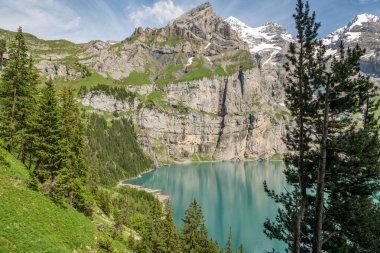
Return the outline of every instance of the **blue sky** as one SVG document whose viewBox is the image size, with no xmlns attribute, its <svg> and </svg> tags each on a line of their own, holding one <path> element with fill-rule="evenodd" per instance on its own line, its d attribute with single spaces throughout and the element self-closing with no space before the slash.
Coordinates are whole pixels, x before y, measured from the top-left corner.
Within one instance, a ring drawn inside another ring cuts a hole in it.
<svg viewBox="0 0 380 253">
<path fill-rule="evenodd" d="M 14 30 L 21 25 L 26 32 L 30 32 L 44 39 L 66 39 L 77 42 L 85 42 L 96 39 L 109 40 L 121 40 L 129 36 L 136 26 L 151 27 L 161 27 L 165 25 L 172 19 L 204 2 L 206 0 L 0 0 L 0 28 Z M 210 0 L 217 14 L 224 18 L 233 16 L 252 26 L 258 26 L 268 21 L 275 21 L 294 33 L 292 16 L 296 1 L 292 0 Z M 323 23 L 319 34 L 323 36 L 345 25 L 358 14 L 369 13 L 380 16 L 380 0 L 310 0 L 310 4 L 317 14 L 317 20 Z"/>
</svg>

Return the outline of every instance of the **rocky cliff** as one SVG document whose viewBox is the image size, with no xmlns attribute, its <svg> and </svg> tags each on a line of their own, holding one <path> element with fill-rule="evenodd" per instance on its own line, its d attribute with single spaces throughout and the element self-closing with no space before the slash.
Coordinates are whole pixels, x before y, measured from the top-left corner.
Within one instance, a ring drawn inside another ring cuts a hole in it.
<svg viewBox="0 0 380 253">
<path fill-rule="evenodd" d="M 219 160 L 268 158 L 277 153 L 283 153 L 285 149 L 281 139 L 284 129 L 284 124 L 286 117 L 286 109 L 278 104 L 274 104 L 263 95 L 260 79 L 258 79 L 258 70 L 252 70 L 244 73 L 244 83 L 243 90 L 240 82 L 239 73 L 225 78 L 204 79 L 167 85 L 161 89 L 151 85 L 141 86 L 137 88 L 129 87 L 139 95 L 137 99 L 121 101 L 100 92 L 92 92 L 82 98 L 82 103 L 97 110 L 130 115 L 138 128 L 138 138 L 144 149 L 160 162 L 173 161 L 182 161 L 208 159 Z M 143 106 L 144 102 L 151 96 L 161 94 L 160 98 L 154 101 L 155 106 Z"/>
</svg>

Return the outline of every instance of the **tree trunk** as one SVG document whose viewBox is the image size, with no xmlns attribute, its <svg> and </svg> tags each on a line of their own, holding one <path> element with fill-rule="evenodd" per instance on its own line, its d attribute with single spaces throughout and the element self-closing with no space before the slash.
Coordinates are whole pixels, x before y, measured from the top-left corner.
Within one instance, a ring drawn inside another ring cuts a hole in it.
<svg viewBox="0 0 380 253">
<path fill-rule="evenodd" d="M 323 225 L 324 203 L 324 195 L 325 181 L 326 167 L 327 145 L 328 129 L 329 119 L 328 121 L 329 106 L 330 84 L 330 76 L 329 74 L 326 86 L 325 99 L 322 136 L 321 145 L 321 151 L 320 164 L 318 174 L 317 188 L 316 205 L 316 217 L 314 230 L 313 247 L 313 253 L 320 253 L 322 249 L 322 229 Z"/>
</svg>

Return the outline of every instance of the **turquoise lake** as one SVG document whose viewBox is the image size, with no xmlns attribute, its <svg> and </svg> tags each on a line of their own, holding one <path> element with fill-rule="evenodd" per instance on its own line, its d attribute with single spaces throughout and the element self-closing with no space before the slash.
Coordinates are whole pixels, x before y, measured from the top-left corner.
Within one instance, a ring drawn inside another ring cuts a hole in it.
<svg viewBox="0 0 380 253">
<path fill-rule="evenodd" d="M 166 166 L 145 174 L 140 178 L 129 180 L 128 183 L 161 190 L 161 192 L 170 196 L 170 201 L 173 206 L 175 221 L 178 227 L 182 227 L 181 219 L 190 202 L 196 198 L 202 207 L 208 231 L 208 235 L 217 240 L 220 246 L 224 247 L 227 240 L 230 225 L 232 229 L 234 247 L 236 248 L 242 243 L 247 253 L 262 253 L 273 248 L 281 253 L 285 250 L 282 242 L 268 239 L 263 232 L 263 224 L 266 218 L 274 218 L 278 207 L 273 200 L 269 199 L 263 189 L 263 182 L 267 181 L 270 188 L 279 192 L 284 190 L 286 183 L 282 172 L 285 165 L 281 162 L 259 161 L 243 161 L 241 162 L 195 163 L 190 164 Z"/>
</svg>

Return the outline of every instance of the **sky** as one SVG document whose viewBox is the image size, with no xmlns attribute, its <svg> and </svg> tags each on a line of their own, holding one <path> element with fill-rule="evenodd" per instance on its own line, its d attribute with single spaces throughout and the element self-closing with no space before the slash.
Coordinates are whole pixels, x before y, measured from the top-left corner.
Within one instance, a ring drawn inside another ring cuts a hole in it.
<svg viewBox="0 0 380 253">
<path fill-rule="evenodd" d="M 21 25 L 24 31 L 31 33 L 43 39 L 65 39 L 76 42 L 86 42 L 97 39 L 104 40 L 121 40 L 129 37 L 137 26 L 162 28 L 171 20 L 202 3 L 207 0 L 0 0 L 0 28 L 14 31 Z M 255 27 L 270 21 L 277 22 L 294 34 L 293 16 L 296 0 L 210 0 L 216 13 L 223 18 L 234 16 L 249 25 Z M 339 28 L 344 26 L 358 14 L 368 13 L 380 16 L 380 0 L 310 0 L 311 9 L 316 11 L 317 21 L 323 23 L 319 33 L 322 37 Z"/>
</svg>

